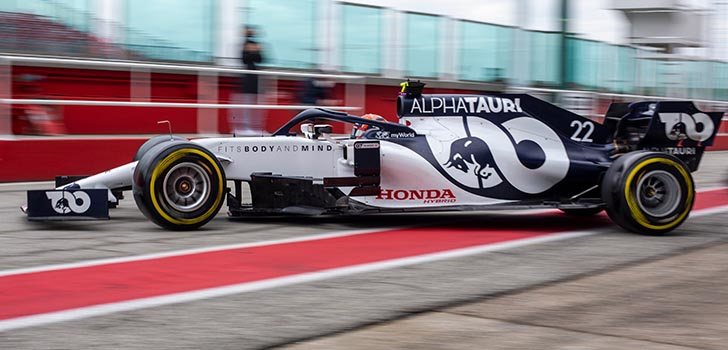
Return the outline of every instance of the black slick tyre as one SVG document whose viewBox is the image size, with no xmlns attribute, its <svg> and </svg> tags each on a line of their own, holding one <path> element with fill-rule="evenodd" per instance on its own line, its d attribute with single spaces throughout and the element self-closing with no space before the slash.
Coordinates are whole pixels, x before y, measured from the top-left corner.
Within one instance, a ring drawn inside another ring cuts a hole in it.
<svg viewBox="0 0 728 350">
<path fill-rule="evenodd" d="M 616 160 L 610 167 L 604 177 L 602 185 L 602 198 L 605 202 L 608 215 L 618 225 L 632 232 L 655 235 L 667 233 L 682 224 L 691 211 L 695 198 L 694 183 L 690 172 L 683 162 L 673 156 L 667 154 L 652 152 L 637 151 L 626 154 Z"/>
<path fill-rule="evenodd" d="M 186 139 L 182 137 L 178 136 L 170 135 L 159 135 L 151 138 L 144 142 L 139 148 L 134 156 L 133 161 L 137 161 L 141 159 L 144 154 L 157 145 L 163 143 L 173 141 L 186 141 Z"/>
<path fill-rule="evenodd" d="M 158 144 L 146 152 L 141 158 L 134 172 L 132 188 L 136 204 L 146 217 L 161 227 L 174 230 L 190 230 L 199 228 L 214 218 L 224 201 L 226 179 L 222 166 L 216 157 L 205 148 L 193 143 L 182 141 L 172 141 Z"/>
</svg>

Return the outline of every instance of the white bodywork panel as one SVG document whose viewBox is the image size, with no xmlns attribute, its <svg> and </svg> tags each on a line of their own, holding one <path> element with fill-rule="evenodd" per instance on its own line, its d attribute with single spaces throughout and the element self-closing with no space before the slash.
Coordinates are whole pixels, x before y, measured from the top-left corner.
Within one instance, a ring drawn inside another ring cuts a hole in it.
<svg viewBox="0 0 728 350">
<path fill-rule="evenodd" d="M 109 202 L 116 203 L 118 202 L 117 198 L 113 196 L 110 189 L 121 188 L 127 187 L 132 185 L 132 180 L 135 168 L 138 162 L 135 161 L 77 181 L 74 183 L 83 189 L 109 189 L 108 194 L 108 198 Z M 64 185 L 56 189 L 61 189 L 69 185 Z"/>
<path fill-rule="evenodd" d="M 233 160 L 227 164 L 223 164 L 227 178 L 231 179 L 249 181 L 251 173 L 258 172 L 269 172 L 289 176 L 308 176 L 320 180 L 324 177 L 347 176 L 353 176 L 353 171 L 348 175 L 339 175 L 337 160 L 343 156 L 342 145 L 337 145 L 323 139 L 316 140 L 299 137 L 278 136 L 280 137 L 253 137 L 200 139 L 191 141 L 211 150 L 212 154 Z"/>
<path fill-rule="evenodd" d="M 453 184 L 443 176 L 428 162 L 424 158 L 407 148 L 394 143 L 383 141 L 381 145 L 381 182 L 382 194 L 378 196 L 353 197 L 353 199 L 371 206 L 387 208 L 412 208 L 458 206 L 463 205 L 485 205 L 502 203 L 506 201 L 482 197 L 463 190 Z"/>
<path fill-rule="evenodd" d="M 551 129 L 532 119 L 528 120 L 528 125 L 520 125 L 517 119 L 510 121 L 509 131 L 516 140 L 521 132 L 531 132 L 531 138 L 547 152 L 548 159 L 563 160 L 547 164 L 537 169 L 527 169 L 518 161 L 510 141 L 487 120 L 478 118 L 470 121 L 470 129 L 479 135 L 487 135 L 494 155 L 494 167 L 500 168 L 508 179 L 502 179 L 495 172 L 488 182 L 478 183 L 474 174 L 443 166 L 444 171 L 463 188 L 455 184 L 443 175 L 421 155 L 408 148 L 386 140 L 380 140 L 381 182 L 382 193 L 377 196 L 356 196 L 349 199 L 370 206 L 384 208 L 417 208 L 501 204 L 511 201 L 480 196 L 463 189 L 469 187 L 474 189 L 492 187 L 503 181 L 508 181 L 521 190 L 530 193 L 540 192 L 565 176 L 568 166 L 568 158 L 563 145 Z M 251 181 L 251 173 L 269 173 L 291 176 L 311 177 L 315 183 L 321 183 L 325 177 L 354 177 L 354 143 L 358 140 L 324 137 L 317 139 L 295 136 L 276 136 L 272 137 L 238 137 L 199 139 L 190 141 L 206 148 L 216 155 L 223 165 L 227 179 L 234 180 Z M 440 165 L 447 164 L 451 143 L 465 135 L 461 118 L 446 117 L 403 118 L 402 122 L 409 122 L 418 132 L 426 137 L 427 145 Z M 132 178 L 137 162 L 133 162 L 76 182 L 82 188 L 104 188 L 111 189 L 131 186 Z M 353 187 L 339 188 L 348 195 Z M 116 201 L 109 191 L 110 201 Z"/>
<path fill-rule="evenodd" d="M 515 118 L 501 124 L 511 136 L 507 135 L 490 120 L 477 117 L 467 117 L 469 131 L 480 138 L 487 141 L 494 162 L 481 171 L 491 170 L 487 181 L 482 184 L 483 188 L 494 187 L 506 181 L 522 192 L 532 194 L 544 192 L 565 178 L 570 166 L 570 162 L 565 146 L 556 133 L 544 123 L 533 118 L 525 117 Z M 448 162 L 450 154 L 450 146 L 456 140 L 468 136 L 463 124 L 463 117 L 430 117 L 426 118 L 413 118 L 412 124 L 417 124 L 417 130 L 426 135 L 427 142 L 438 162 L 443 165 Z M 526 140 L 534 142 L 543 150 L 546 161 L 540 167 L 533 169 L 527 167 L 520 162 L 517 153 L 510 138 L 516 143 Z M 445 171 L 455 180 L 467 187 L 475 189 L 479 188 L 478 178 L 472 174 L 445 167 Z M 506 178 L 501 178 L 493 168 L 499 169 Z"/>
<path fill-rule="evenodd" d="M 220 157 L 232 160 L 229 164 L 224 164 L 227 178 L 248 181 L 253 172 L 267 172 L 289 176 L 308 176 L 319 182 L 325 177 L 354 177 L 354 156 L 353 145 L 356 140 L 309 139 L 301 137 L 289 137 L 281 136 L 258 138 L 225 138 L 193 140 Z M 388 141 L 380 140 L 381 180 L 382 195 L 375 196 L 352 197 L 352 199 L 367 205 L 386 208 L 413 208 L 467 205 L 484 205 L 501 203 L 506 201 L 486 198 L 472 194 L 453 185 L 422 157 L 410 149 Z M 340 188 L 346 195 L 351 191 L 352 187 Z M 344 147 L 348 147 L 346 160 L 344 158 Z"/>
</svg>

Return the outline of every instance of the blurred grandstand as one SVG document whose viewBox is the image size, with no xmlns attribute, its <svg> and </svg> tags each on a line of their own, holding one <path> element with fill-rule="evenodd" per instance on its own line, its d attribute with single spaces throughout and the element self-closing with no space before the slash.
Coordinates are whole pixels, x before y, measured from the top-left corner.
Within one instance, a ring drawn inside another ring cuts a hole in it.
<svg viewBox="0 0 728 350">
<path fill-rule="evenodd" d="M 54 0 L 46 0 L 24 1 L 10 0 L 0 3 L 0 48 L 1 52 L 115 59 L 138 60 L 150 60 L 156 58 L 163 60 L 183 60 L 194 61 L 208 59 L 197 52 L 176 46 L 171 42 L 158 38 L 117 22 L 105 20 L 93 15 L 89 7 L 93 2 Z M 108 41 L 97 34 L 94 29 L 105 27 L 114 32 L 123 33 L 127 36 L 127 43 Z"/>
</svg>

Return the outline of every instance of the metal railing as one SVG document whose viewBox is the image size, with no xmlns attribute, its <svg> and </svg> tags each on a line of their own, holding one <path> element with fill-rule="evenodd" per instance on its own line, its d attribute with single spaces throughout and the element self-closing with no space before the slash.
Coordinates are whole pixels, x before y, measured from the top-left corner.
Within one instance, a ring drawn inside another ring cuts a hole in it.
<svg viewBox="0 0 728 350">
<path fill-rule="evenodd" d="M 12 55 L 0 55 L 0 135 L 12 133 L 11 105 L 17 104 L 96 106 L 119 107 L 141 107 L 192 108 L 197 109 L 197 132 L 201 134 L 218 134 L 217 109 L 259 109 L 282 110 L 301 110 L 322 106 L 302 105 L 285 105 L 261 103 L 263 94 L 259 94 L 258 104 L 245 104 L 209 103 L 218 101 L 219 91 L 218 76 L 225 75 L 257 74 L 266 78 L 259 80 L 259 91 L 275 91 L 278 78 L 299 79 L 318 78 L 334 80 L 345 84 L 344 105 L 338 106 L 325 106 L 326 108 L 345 111 L 354 111 L 363 109 L 365 88 L 363 76 L 353 75 L 339 75 L 286 71 L 252 70 L 213 66 L 151 63 L 123 61 L 94 60 Z M 130 72 L 130 101 L 108 101 L 77 99 L 27 99 L 13 98 L 12 86 L 13 66 L 33 66 L 124 71 Z M 159 72 L 197 75 L 197 103 L 151 102 L 151 72 Z"/>
<path fill-rule="evenodd" d="M 319 106 L 303 105 L 212 103 L 218 101 L 218 76 L 225 75 L 256 74 L 268 78 L 259 80 L 269 90 L 276 90 L 277 80 L 281 78 L 288 79 L 323 78 L 345 82 L 345 97 L 343 106 L 326 106 L 326 108 L 348 111 L 355 111 L 363 109 L 365 93 L 364 77 L 359 75 L 339 75 L 286 71 L 250 70 L 218 66 L 150 63 L 126 61 L 93 60 L 9 55 L 0 55 L 0 134 L 11 134 L 11 105 L 16 104 L 96 106 L 117 107 L 152 107 L 197 109 L 198 133 L 209 134 L 218 132 L 216 109 L 259 109 L 282 110 L 302 110 Z M 125 71 L 131 72 L 129 101 L 109 101 L 74 99 L 62 99 L 12 98 L 12 69 L 14 65 Z M 672 97 L 611 93 L 603 92 L 514 86 L 508 91 L 530 93 L 555 103 L 576 113 L 595 118 L 601 118 L 604 112 L 598 105 L 599 101 L 674 100 L 690 100 L 695 102 L 706 110 L 728 111 L 728 101 L 697 99 L 687 99 Z M 151 72 L 161 72 L 196 75 L 198 80 L 197 102 L 150 102 L 150 86 Z M 569 104 L 573 101 L 584 104 L 579 106 Z M 569 102 L 569 97 L 580 97 Z"/>
</svg>

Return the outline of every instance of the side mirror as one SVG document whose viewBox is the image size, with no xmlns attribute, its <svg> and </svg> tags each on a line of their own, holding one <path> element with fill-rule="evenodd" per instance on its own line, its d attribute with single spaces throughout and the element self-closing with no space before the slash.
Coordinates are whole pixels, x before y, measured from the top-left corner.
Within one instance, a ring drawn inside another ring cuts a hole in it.
<svg viewBox="0 0 728 350">
<path fill-rule="evenodd" d="M 306 123 L 301 125 L 301 131 L 304 135 L 305 138 L 310 139 L 315 139 L 315 133 L 314 124 L 310 123 Z"/>
<path fill-rule="evenodd" d="M 329 134 L 333 132 L 333 127 L 329 124 L 317 124 L 315 125 L 311 123 L 306 123 L 301 125 L 301 131 L 307 139 L 318 139 L 321 135 L 325 134 Z"/>
<path fill-rule="evenodd" d="M 314 126 L 314 133 L 317 137 L 323 134 L 331 134 L 333 131 L 333 127 L 329 124 L 318 124 Z"/>
</svg>

